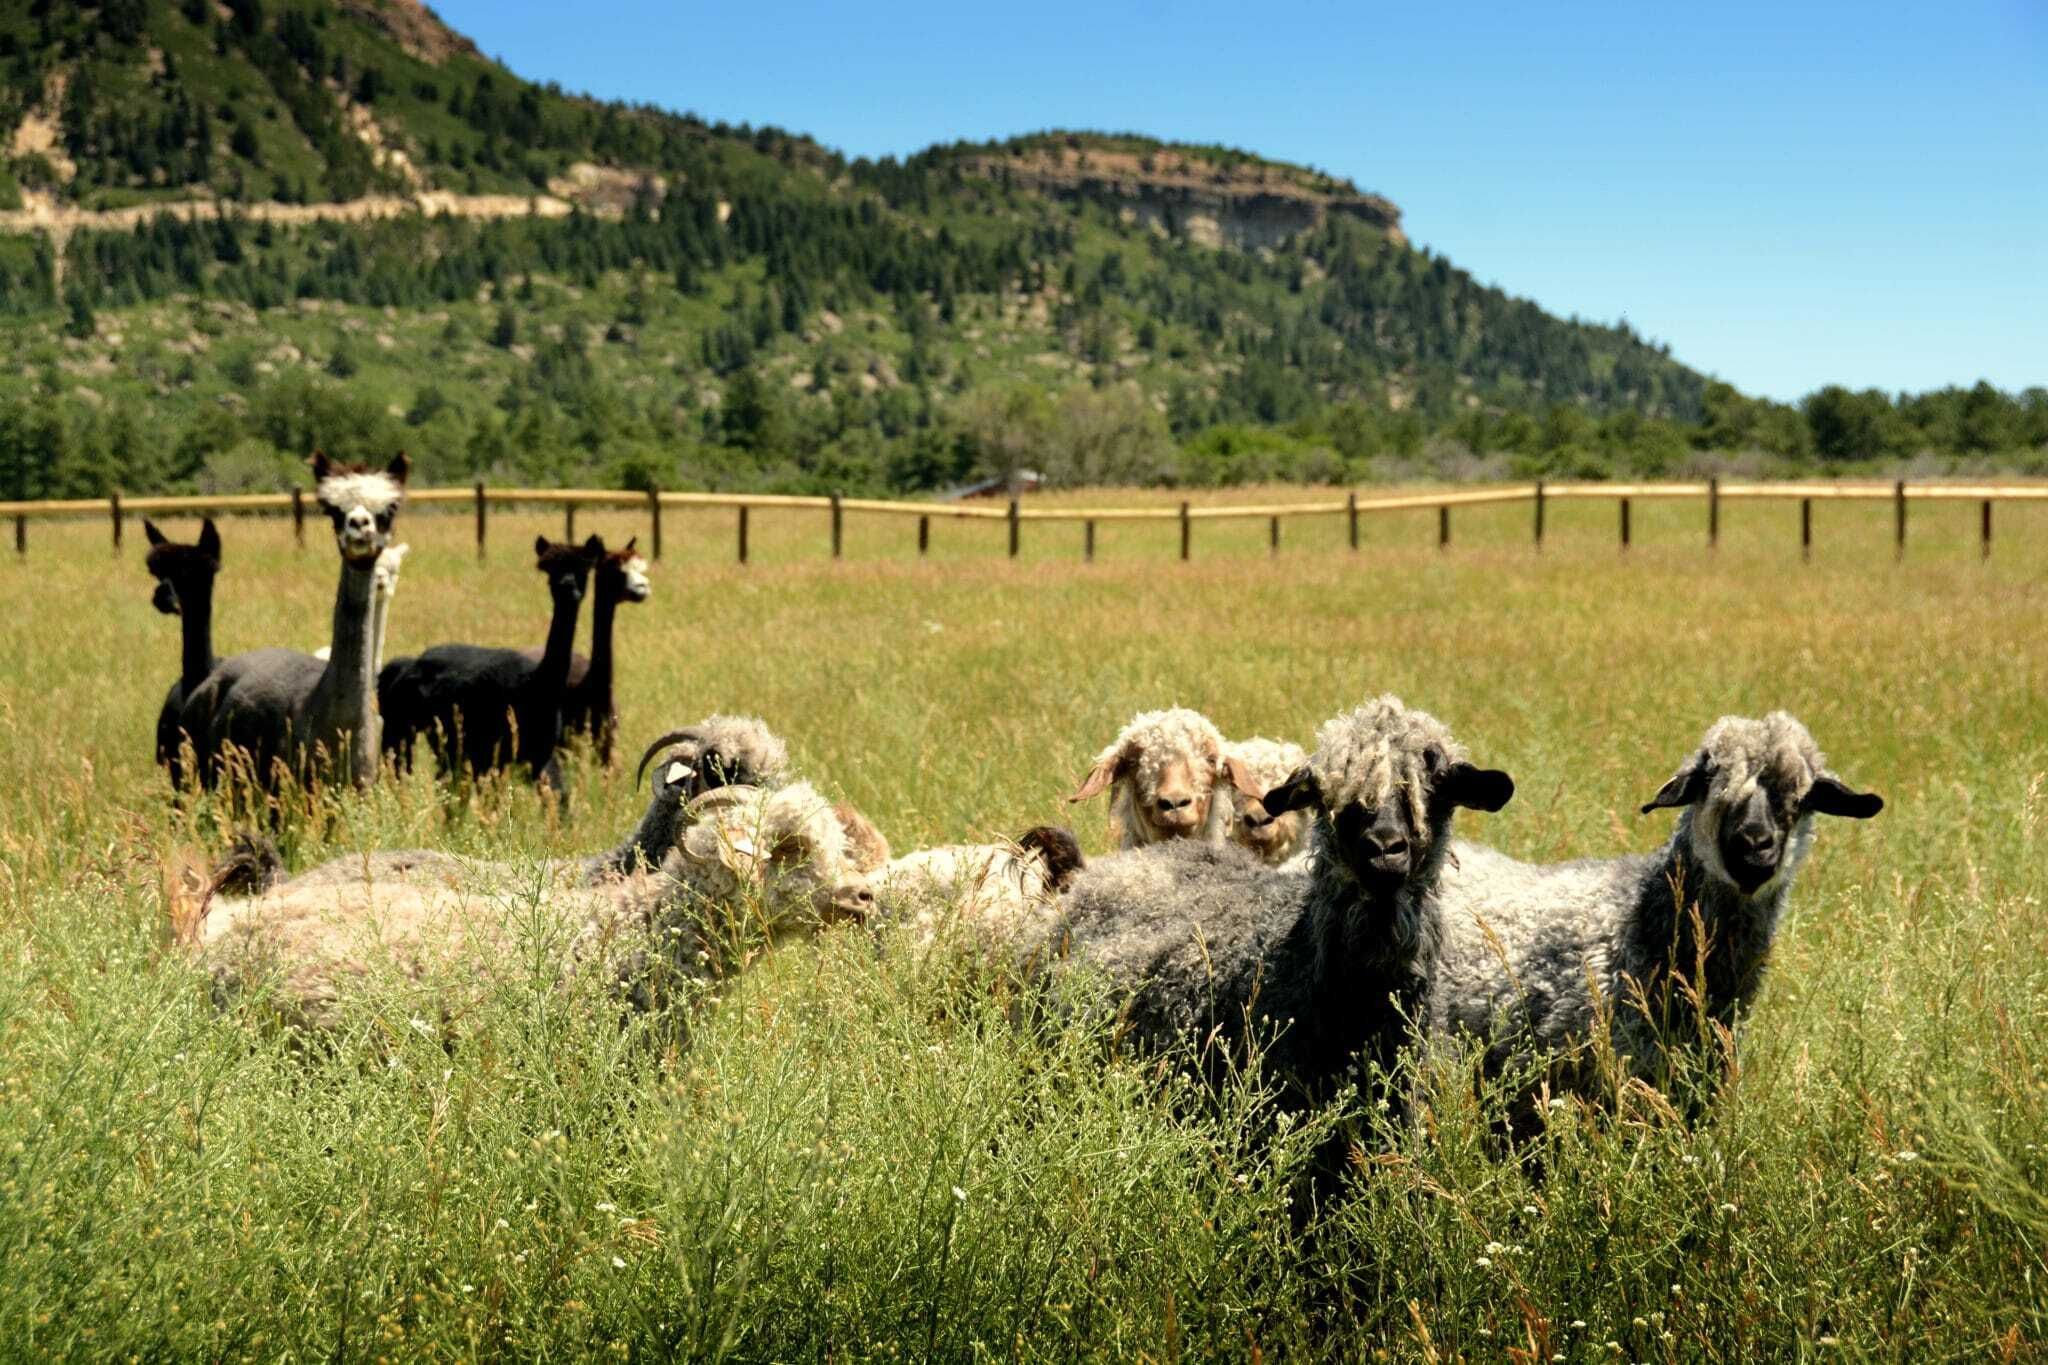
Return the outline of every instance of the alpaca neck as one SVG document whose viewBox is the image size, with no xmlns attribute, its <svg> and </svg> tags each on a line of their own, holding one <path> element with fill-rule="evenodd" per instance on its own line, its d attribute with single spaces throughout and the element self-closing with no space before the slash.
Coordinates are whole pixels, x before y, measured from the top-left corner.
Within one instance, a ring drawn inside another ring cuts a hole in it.
<svg viewBox="0 0 2048 1365">
<path fill-rule="evenodd" d="M 534 679 L 538 685 L 558 691 L 564 686 L 569 669 L 580 608 L 580 599 L 556 602 L 543 655 Z"/>
<path fill-rule="evenodd" d="M 201 583 L 193 583 L 190 591 L 179 593 L 182 636 L 181 680 L 185 693 L 189 696 L 212 670 L 215 660 L 211 633 L 212 581 L 210 577 Z"/>
<path fill-rule="evenodd" d="M 614 622 L 619 599 L 612 593 L 599 588 L 593 606 L 593 628 L 589 669 L 585 677 L 584 687 L 594 700 L 594 714 L 601 719 L 609 712 L 612 691 L 614 660 L 613 644 Z"/>
<path fill-rule="evenodd" d="M 326 744 L 335 760 L 357 785 L 367 785 L 375 774 L 379 740 L 375 698 L 374 644 L 371 638 L 375 623 L 373 570 L 344 561 L 336 596 L 329 658 L 316 689 L 308 721 L 309 739 Z"/>
</svg>

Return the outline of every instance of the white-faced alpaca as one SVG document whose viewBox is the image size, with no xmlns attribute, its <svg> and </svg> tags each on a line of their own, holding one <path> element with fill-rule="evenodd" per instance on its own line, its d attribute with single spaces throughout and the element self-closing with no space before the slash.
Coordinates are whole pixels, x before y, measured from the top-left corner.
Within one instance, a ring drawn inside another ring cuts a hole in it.
<svg viewBox="0 0 2048 1365">
<path fill-rule="evenodd" d="M 1325 723 L 1309 762 L 1265 795 L 1268 810 L 1309 812 L 1312 855 L 1298 871 L 1269 868 L 1239 846 L 1178 842 L 1093 861 L 1075 880 L 1054 933 L 1033 951 L 1048 961 L 1065 956 L 1107 976 L 1121 998 L 1128 1037 L 1148 1050 L 1187 1040 L 1203 1047 L 1204 1063 L 1218 1076 L 1244 1057 L 1249 1033 L 1261 1042 L 1266 1072 L 1280 1082 L 1286 1104 L 1323 1104 L 1345 1081 L 1392 1071 L 1412 1029 L 1423 1021 L 1436 969 L 1439 935 L 1436 893 L 1457 808 L 1498 811 L 1514 793 L 1507 773 L 1476 767 L 1441 721 L 1385 696 Z"/>
<path fill-rule="evenodd" d="M 858 908 L 871 927 L 897 926 L 908 932 L 911 943 L 920 949 L 957 932 L 975 949 L 1001 949 L 1030 936 L 1042 936 L 1057 913 L 1058 898 L 1086 863 L 1072 830 L 1042 825 L 1031 829 L 1012 842 L 939 846 L 887 859 L 869 873 L 862 885 L 845 890 L 841 904 Z"/>
<path fill-rule="evenodd" d="M 1250 794 L 1233 783 L 1225 790 L 1234 812 L 1229 837 L 1269 865 L 1281 866 L 1304 851 L 1309 820 L 1301 810 L 1275 814 L 1267 810 L 1259 796 Z M 1277 786 L 1308 761 L 1306 753 L 1298 744 L 1261 738 L 1230 742 L 1225 750 L 1227 760 L 1234 760 L 1260 793 Z"/>
<path fill-rule="evenodd" d="M 1094 767 L 1068 800 L 1076 803 L 1110 790 L 1111 832 L 1121 848 L 1130 849 L 1175 839 L 1196 838 L 1217 844 L 1227 838 L 1233 812 L 1229 800 L 1215 797 L 1218 783 L 1229 783 L 1248 795 L 1261 794 L 1241 766 L 1228 757 L 1222 735 L 1207 718 L 1192 710 L 1179 707 L 1137 714 L 1098 756 Z"/>
<path fill-rule="evenodd" d="M 600 761 L 609 769 L 613 762 L 618 716 L 614 695 L 614 633 L 618 605 L 645 603 L 652 595 L 647 562 L 637 551 L 637 536 L 620 550 L 608 552 L 595 568 L 592 590 L 592 646 L 590 655 L 571 653 L 563 709 L 564 735 L 591 735 Z M 530 647 L 523 654 L 538 663 L 546 651 Z"/>
<path fill-rule="evenodd" d="M 145 533 L 150 546 L 145 565 L 157 582 L 151 602 L 159 612 L 180 617 L 182 644 L 180 677 L 168 688 L 156 726 L 156 761 L 168 771 L 174 789 L 184 784 L 182 712 L 186 695 L 197 688 L 216 665 L 212 639 L 212 612 L 215 580 L 222 561 L 221 539 L 212 519 L 204 519 L 197 544 L 185 545 L 172 542 L 151 522 L 144 520 Z"/>
<path fill-rule="evenodd" d="M 399 544 L 387 548 L 379 557 L 373 572 L 372 597 L 372 667 L 380 671 L 384 661 L 384 651 L 391 600 L 395 597 L 404 558 L 409 552 L 409 545 Z M 314 656 L 324 661 L 331 656 L 331 646 L 323 645 L 314 651 Z"/>
<path fill-rule="evenodd" d="M 535 543 L 538 570 L 546 576 L 553 606 L 546 650 L 537 662 L 518 649 L 461 644 L 437 644 L 417 656 L 393 659 L 377 675 L 377 692 L 386 727 L 384 748 L 404 767 L 409 764 L 417 738 L 424 735 L 435 752 L 442 773 L 473 777 L 517 764 L 537 784 L 564 792 L 558 760 L 565 689 L 576 624 L 591 572 L 605 553 L 602 540 L 593 535 L 581 547 L 551 542 L 540 536 Z"/>
<path fill-rule="evenodd" d="M 1816 814 L 1868 819 L 1883 809 L 1880 796 L 1854 791 L 1833 775 L 1804 725 L 1782 711 L 1760 718 L 1724 717 L 1709 728 L 1700 747 L 1642 810 L 1682 809 L 1667 845 L 1655 853 L 1545 865 L 1522 864 L 1489 848 L 1459 842 L 1441 881 L 1445 942 L 1431 1018 L 1435 1035 L 1483 1039 L 1494 1073 L 1513 1061 L 1547 1061 L 1552 1088 L 1598 1094 L 1602 1023 L 1627 1074 L 1663 1085 L 1683 1054 L 1701 1056 L 1738 1025 L 1758 990 L 1793 881 L 1809 849 Z"/>
<path fill-rule="evenodd" d="M 210 787 L 218 781 L 227 755 L 236 750 L 250 756 L 253 778 L 264 791 L 275 790 L 281 772 L 305 781 L 324 775 L 365 787 L 376 779 L 379 735 L 373 669 L 373 597 L 376 564 L 390 544 L 392 526 L 401 506 L 410 463 L 402 452 L 381 473 L 336 464 L 318 452 L 311 460 L 320 505 L 330 518 L 341 560 L 329 657 L 324 660 L 290 649 L 264 648 L 219 661 L 197 688 L 188 692 L 179 722 L 198 750 L 200 779 Z"/>
</svg>

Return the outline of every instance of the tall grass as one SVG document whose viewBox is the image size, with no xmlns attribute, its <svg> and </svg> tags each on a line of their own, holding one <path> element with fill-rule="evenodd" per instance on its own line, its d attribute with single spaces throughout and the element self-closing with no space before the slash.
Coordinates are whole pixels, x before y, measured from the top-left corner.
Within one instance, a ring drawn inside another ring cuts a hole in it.
<svg viewBox="0 0 2048 1365">
<path fill-rule="evenodd" d="M 999 973 L 838 933 L 768 955 L 678 1031 L 635 1019 L 535 943 L 453 1031 L 432 1015 L 433 983 L 369 982 L 333 1041 L 314 1047 L 273 1026 L 260 998 L 217 1010 L 198 971 L 162 941 L 164 866 L 222 840 L 205 803 L 175 809 L 150 760 L 151 722 L 178 653 L 136 558 L 110 559 L 99 524 L 40 529 L 29 561 L 9 564 L 0 706 L 0 1353 L 251 1358 L 616 1354 L 724 1357 L 1316 1357 L 1656 1359 L 1787 1357 L 2038 1358 L 2048 1337 L 2048 775 L 2043 514 L 2014 508 L 1990 564 L 1976 562 L 1969 509 L 1918 517 L 1906 562 L 1892 564 L 1885 509 L 1825 509 L 1814 563 L 1799 562 L 1793 512 L 1740 508 L 1709 555 L 1693 508 L 1639 508 L 1636 550 L 1616 552 L 1609 509 L 1558 506 L 1541 556 L 1527 546 L 1526 509 L 1460 513 L 1453 550 L 1435 551 L 1433 518 L 1372 520 L 1361 555 L 1301 528 L 1269 563 L 1260 526 L 1201 526 L 1196 562 L 1177 563 L 1175 529 L 1105 529 L 1092 567 L 1057 533 L 1027 526 L 1025 563 L 1005 562 L 999 535 L 941 526 L 924 564 L 901 527 L 850 521 L 847 564 L 824 564 L 815 519 L 758 517 L 753 568 L 733 568 L 725 520 L 673 518 L 653 604 L 621 612 L 623 746 L 715 709 L 758 711 L 790 737 L 802 771 L 866 809 L 901 849 L 1069 819 L 1098 847 L 1102 815 L 1061 798 L 1128 712 L 1177 700 L 1204 707 L 1228 732 L 1306 736 L 1325 715 L 1385 689 L 1433 710 L 1520 786 L 1514 804 L 1461 830 L 1532 859 L 1648 848 L 1669 826 L 1633 815 L 1720 713 L 1785 706 L 1804 717 L 1843 774 L 1889 798 L 1878 821 L 1824 827 L 1734 1074 L 1698 1123 L 1641 1094 L 1605 1113 L 1563 1102 L 1519 1160 L 1490 1139 L 1495 1101 L 1446 1059 L 1415 1129 L 1390 1133 L 1372 1112 L 1277 1120 L 1255 1072 L 1216 1096 L 1192 1085 L 1193 1059 L 1113 1059 L 1090 1010 L 1025 1010 Z M 609 845 L 643 797 L 582 759 L 565 816 L 514 784 L 453 805 L 424 777 L 316 799 L 285 826 L 294 866 L 346 849 L 430 845 L 525 863 Z M 392 620 L 394 654 L 445 638 L 537 643 L 547 600 L 520 547 L 552 520 L 494 517 L 492 557 L 477 565 L 465 520 L 406 514 L 400 531 L 414 546 Z M 323 641 L 335 562 L 273 523 L 230 521 L 216 617 L 223 649 Z M 1310 1209 L 1303 1177 L 1331 1124 L 1370 1132 L 1342 1198 Z"/>
</svg>

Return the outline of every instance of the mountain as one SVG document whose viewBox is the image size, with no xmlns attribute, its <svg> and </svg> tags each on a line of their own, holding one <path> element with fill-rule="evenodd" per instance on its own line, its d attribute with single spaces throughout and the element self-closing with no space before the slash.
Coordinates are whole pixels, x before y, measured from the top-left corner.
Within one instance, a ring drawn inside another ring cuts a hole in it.
<svg viewBox="0 0 2048 1365">
<path fill-rule="evenodd" d="M 1685 456 L 1707 430 L 1795 457 L 1812 444 L 1799 415 L 1714 386 L 1629 329 L 1558 319 L 1407 243 L 1394 202 L 1321 172 L 1223 148 L 1063 130 L 876 161 L 848 159 L 806 137 L 585 97 L 520 79 L 413 0 L 7 0 L 0 4 L 0 292 L 0 496 L 276 485 L 316 442 L 341 455 L 409 447 L 428 478 L 908 490 L 1028 463 L 1066 480 L 1215 481 L 1283 477 L 1362 478 L 1475 454 L 1525 471 L 1660 467 Z"/>
</svg>

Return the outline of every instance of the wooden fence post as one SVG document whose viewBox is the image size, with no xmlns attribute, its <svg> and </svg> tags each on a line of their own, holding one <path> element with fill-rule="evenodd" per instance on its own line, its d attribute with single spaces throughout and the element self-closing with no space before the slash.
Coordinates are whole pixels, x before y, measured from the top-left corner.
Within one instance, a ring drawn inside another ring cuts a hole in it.
<svg viewBox="0 0 2048 1365">
<path fill-rule="evenodd" d="M 1441 551 L 1449 546 L 1451 538 L 1451 511 L 1448 503 L 1439 506 L 1438 531 L 1438 547 Z"/>
<path fill-rule="evenodd" d="M 662 558 L 663 548 L 663 526 L 662 509 L 658 487 L 650 487 L 647 492 L 648 506 L 650 521 L 651 556 L 657 562 Z"/>
<path fill-rule="evenodd" d="M 14 540 L 18 557 L 25 558 L 27 547 L 27 518 L 25 514 L 17 513 L 14 518 Z"/>
<path fill-rule="evenodd" d="M 295 543 L 301 550 L 304 546 L 304 508 L 302 490 L 294 488 L 291 493 L 291 511 Z"/>
<path fill-rule="evenodd" d="M 118 554 L 122 548 L 124 517 L 120 492 L 117 488 L 110 493 L 109 500 L 111 519 L 113 551 Z"/>
<path fill-rule="evenodd" d="M 744 566 L 748 561 L 749 509 L 748 505 L 741 503 L 737 510 L 737 562 Z"/>
<path fill-rule="evenodd" d="M 1907 538 L 1907 502 L 1905 481 L 1901 479 L 1895 482 L 1894 494 L 1895 510 L 1895 559 L 1902 559 L 1905 551 Z"/>
<path fill-rule="evenodd" d="M 1621 547 L 1624 551 L 1629 548 L 1631 541 L 1631 503 L 1629 498 L 1625 496 L 1619 499 L 1619 526 Z"/>
<path fill-rule="evenodd" d="M 1717 548 L 1719 525 L 1719 480 L 1717 475 L 1709 478 L 1708 499 L 1708 537 L 1710 549 Z"/>
<path fill-rule="evenodd" d="M 1018 557 L 1020 548 L 1020 511 L 1018 498 L 1013 497 L 1009 500 L 1007 514 L 1008 544 L 1008 555 L 1013 559 Z"/>
<path fill-rule="evenodd" d="M 1180 558 L 1184 561 L 1190 560 L 1191 550 L 1191 529 L 1190 504 L 1184 500 L 1180 504 L 1179 516 L 1180 530 Z"/>
<path fill-rule="evenodd" d="M 474 484 L 474 501 L 475 533 L 477 557 L 480 561 L 484 559 L 486 551 L 487 521 L 487 512 L 486 493 L 484 481 L 479 477 Z"/>
<path fill-rule="evenodd" d="M 930 527 L 930 519 L 928 514 L 921 514 L 918 519 L 918 533 L 917 544 L 920 557 L 927 555 L 929 547 Z"/>
<path fill-rule="evenodd" d="M 840 493 L 834 492 L 830 496 L 831 536 L 831 555 L 835 560 L 842 557 L 843 535 L 843 513 Z"/>
<path fill-rule="evenodd" d="M 1359 547 L 1359 514 L 1356 491 L 1347 493 L 1347 509 L 1349 544 L 1351 550 L 1356 551 Z"/>
<path fill-rule="evenodd" d="M 1801 498 L 1801 537 L 1802 559 L 1810 562 L 1812 541 L 1812 498 Z"/>
<path fill-rule="evenodd" d="M 1084 561 L 1092 563 L 1095 557 L 1096 521 L 1091 518 L 1084 521 Z"/>
<path fill-rule="evenodd" d="M 1981 503 L 1981 546 L 1980 557 L 1988 560 L 1991 554 L 1993 529 L 1993 500 L 1986 498 Z"/>
<path fill-rule="evenodd" d="M 1546 488 L 1544 480 L 1538 479 L 1535 484 L 1533 522 L 1534 543 L 1537 549 L 1541 549 L 1544 537 Z"/>
<path fill-rule="evenodd" d="M 1277 515 L 1270 517 L 1269 538 L 1269 554 L 1277 556 L 1280 548 L 1281 530 L 1281 518 Z"/>
</svg>

